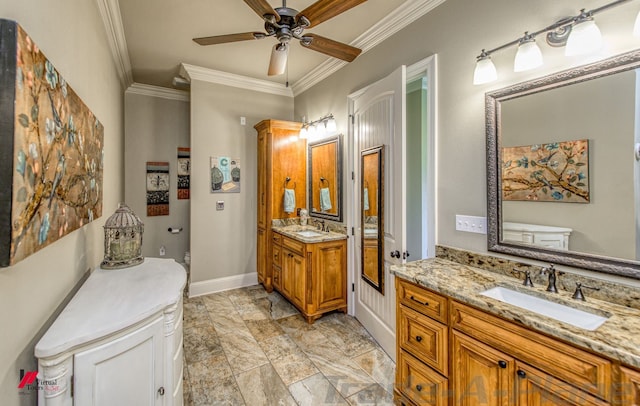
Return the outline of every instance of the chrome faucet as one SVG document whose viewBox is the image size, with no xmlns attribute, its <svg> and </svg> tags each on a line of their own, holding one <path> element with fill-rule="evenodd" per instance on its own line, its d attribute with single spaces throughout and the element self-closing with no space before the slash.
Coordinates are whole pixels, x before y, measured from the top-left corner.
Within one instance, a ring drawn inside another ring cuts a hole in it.
<svg viewBox="0 0 640 406">
<path fill-rule="evenodd" d="M 546 291 L 556 293 L 558 292 L 556 285 L 557 276 L 565 274 L 564 272 L 556 270 L 553 264 L 550 264 L 549 267 L 542 268 L 541 274 L 548 274 L 548 285 Z"/>
</svg>

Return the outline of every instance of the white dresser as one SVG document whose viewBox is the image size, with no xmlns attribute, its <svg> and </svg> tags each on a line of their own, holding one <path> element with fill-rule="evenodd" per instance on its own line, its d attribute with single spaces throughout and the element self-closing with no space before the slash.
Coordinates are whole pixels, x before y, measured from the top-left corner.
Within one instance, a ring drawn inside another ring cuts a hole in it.
<svg viewBox="0 0 640 406">
<path fill-rule="evenodd" d="M 519 223 L 509 222 L 503 222 L 503 242 L 513 242 L 567 251 L 569 248 L 569 238 L 573 230 L 570 228 Z"/>
<path fill-rule="evenodd" d="M 93 272 L 35 347 L 35 355 L 38 359 L 40 389 L 39 406 L 129 405 L 136 406 L 182 406 L 183 351 L 182 346 L 182 294 L 186 281 L 186 273 L 183 267 L 172 259 L 146 258 L 142 264 L 130 268 L 111 270 L 97 269 Z"/>
</svg>

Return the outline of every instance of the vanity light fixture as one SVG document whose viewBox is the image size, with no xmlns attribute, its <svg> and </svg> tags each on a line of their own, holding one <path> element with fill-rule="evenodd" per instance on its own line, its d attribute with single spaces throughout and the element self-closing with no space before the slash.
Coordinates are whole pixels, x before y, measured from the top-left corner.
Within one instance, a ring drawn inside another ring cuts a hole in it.
<svg viewBox="0 0 640 406">
<path fill-rule="evenodd" d="M 304 122 L 301 129 L 299 133 L 299 138 L 302 139 L 312 138 L 318 136 L 323 136 L 326 134 L 334 134 L 337 130 L 337 126 L 336 121 L 332 113 L 317 120 L 309 122 Z"/>
<path fill-rule="evenodd" d="M 588 53 L 595 52 L 602 48 L 602 35 L 594 20 L 594 15 L 608 9 L 632 1 L 630 0 L 617 0 L 586 12 L 584 8 L 578 15 L 565 18 L 537 31 L 531 33 L 525 32 L 524 36 L 495 48 L 488 50 L 483 49 L 477 59 L 473 83 L 477 85 L 491 82 L 497 79 L 497 73 L 491 58 L 493 53 L 518 44 L 518 49 L 514 62 L 514 71 L 519 72 L 536 68 L 543 64 L 542 53 L 535 41 L 535 37 L 546 32 L 546 41 L 550 46 L 557 47 L 566 46 L 565 52 L 566 56 L 582 55 Z M 640 37 L 640 12 L 634 26 L 634 35 Z"/>
</svg>

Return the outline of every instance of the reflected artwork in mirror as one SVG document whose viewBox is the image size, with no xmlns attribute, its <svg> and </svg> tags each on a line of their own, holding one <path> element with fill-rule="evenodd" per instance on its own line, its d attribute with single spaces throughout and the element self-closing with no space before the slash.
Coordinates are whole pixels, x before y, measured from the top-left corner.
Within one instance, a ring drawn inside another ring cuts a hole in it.
<svg viewBox="0 0 640 406">
<path fill-rule="evenodd" d="M 360 187 L 361 205 L 361 261 L 362 267 L 361 274 L 363 279 L 370 285 L 384 295 L 384 262 L 383 258 L 384 246 L 384 204 L 383 200 L 384 192 L 384 146 L 378 146 L 361 151 L 361 182 Z"/>
<path fill-rule="evenodd" d="M 310 216 L 320 218 L 341 222 L 342 218 L 342 162 L 341 135 L 340 135 L 308 144 L 309 192 Z"/>
<path fill-rule="evenodd" d="M 640 50 L 495 91 L 486 94 L 488 230 L 488 250 L 640 279 L 640 150 L 640 123 L 635 122 L 640 115 L 640 72 Z M 526 145 L 528 152 L 515 156 L 513 152 Z M 527 190 L 516 199 L 512 199 L 516 189 Z"/>
</svg>

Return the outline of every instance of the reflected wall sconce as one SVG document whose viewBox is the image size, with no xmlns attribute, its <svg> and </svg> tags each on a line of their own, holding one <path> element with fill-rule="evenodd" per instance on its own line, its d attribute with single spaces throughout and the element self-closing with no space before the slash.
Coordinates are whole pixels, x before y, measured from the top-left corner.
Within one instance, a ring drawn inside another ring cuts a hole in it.
<svg viewBox="0 0 640 406">
<path fill-rule="evenodd" d="M 514 61 L 514 72 L 521 72 L 537 68 L 543 64 L 542 52 L 536 42 L 536 36 L 546 33 L 546 42 L 553 47 L 560 47 L 565 46 L 565 56 L 571 56 L 582 55 L 596 52 L 602 48 L 603 42 L 601 33 L 594 19 L 594 15 L 611 8 L 633 0 L 617 0 L 589 11 L 582 10 L 578 15 L 565 18 L 537 31 L 530 33 L 526 30 L 522 37 L 492 49 L 488 50 L 483 49 L 477 59 L 473 82 L 475 86 L 497 80 L 497 71 L 491 59 L 491 54 L 517 44 L 518 48 Z M 640 38 L 640 11 L 634 24 L 633 35 Z"/>
<path fill-rule="evenodd" d="M 304 122 L 301 129 L 299 133 L 299 138 L 302 139 L 312 138 L 318 136 L 322 136 L 335 133 L 337 130 L 337 126 L 336 121 L 332 113 L 317 120 L 309 122 Z"/>
</svg>

